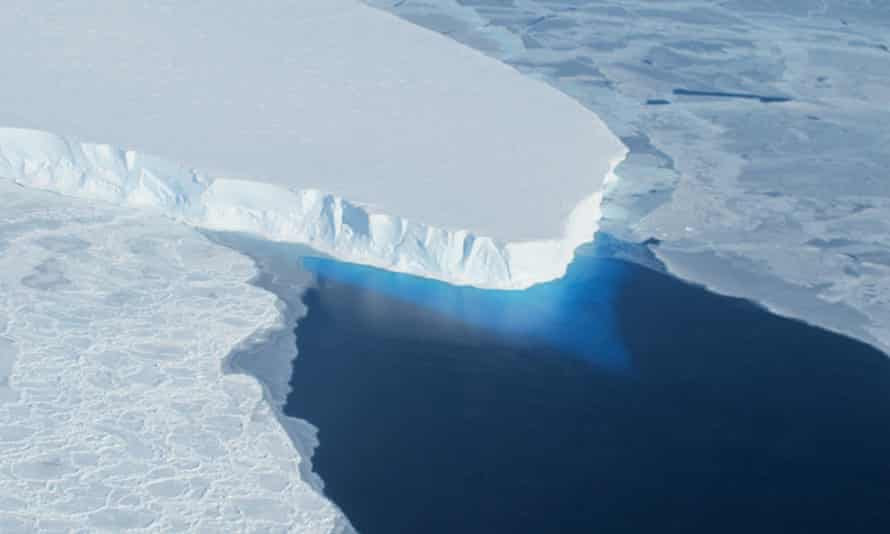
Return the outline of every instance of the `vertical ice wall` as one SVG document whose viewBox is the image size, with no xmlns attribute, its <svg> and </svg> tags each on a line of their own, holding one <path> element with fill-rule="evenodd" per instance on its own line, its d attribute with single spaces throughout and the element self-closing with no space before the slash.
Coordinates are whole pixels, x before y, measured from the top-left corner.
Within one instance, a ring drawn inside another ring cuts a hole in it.
<svg viewBox="0 0 890 534">
<path fill-rule="evenodd" d="M 533 241 L 504 242 L 467 231 L 436 228 L 424 223 L 382 213 L 314 189 L 296 190 L 262 182 L 210 178 L 197 171 L 154 157 L 113 147 L 71 141 L 52 134 L 30 130 L 0 129 L 0 176 L 12 178 L 22 185 L 137 208 L 150 208 L 175 219 L 208 229 L 246 232 L 273 240 L 302 243 L 338 258 L 462 284 L 496 288 L 520 288 L 562 276 L 577 246 L 590 240 L 597 227 L 602 193 L 596 192 L 581 200 L 566 220 L 562 237 Z M 609 170 L 620 162 L 620 156 L 611 161 Z"/>
</svg>

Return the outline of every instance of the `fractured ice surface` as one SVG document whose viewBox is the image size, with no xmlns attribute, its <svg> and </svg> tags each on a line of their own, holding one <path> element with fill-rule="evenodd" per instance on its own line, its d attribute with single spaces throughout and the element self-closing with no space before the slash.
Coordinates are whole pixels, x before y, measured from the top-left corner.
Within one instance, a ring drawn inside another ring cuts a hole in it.
<svg viewBox="0 0 890 534">
<path fill-rule="evenodd" d="M 341 513 L 302 476 L 306 462 L 278 421 L 259 384 L 249 376 L 223 373 L 223 360 L 236 345 L 258 332 L 283 327 L 274 296 L 245 283 L 256 273 L 249 259 L 212 243 L 188 227 L 148 213 L 82 201 L 20 187 L 0 179 L 0 470 L 0 532 L 119 532 L 129 529 L 144 532 L 343 532 L 351 529 Z"/>
<path fill-rule="evenodd" d="M 461 283 L 499 287 L 520 287 L 561 275 L 577 244 L 590 240 L 597 227 L 602 186 L 626 149 L 595 114 L 545 84 L 451 40 L 353 0 L 267 1 L 245 8 L 241 2 L 195 2 L 94 0 L 84 5 L 9 0 L 0 24 L 0 63 L 16 76 L 16 83 L 0 84 L 0 125 L 49 131 L 68 139 L 102 143 L 155 155 L 199 169 L 204 176 L 264 182 L 247 187 L 243 182 L 218 181 L 211 194 L 216 201 L 206 214 L 218 228 L 239 230 L 226 222 L 270 231 L 269 237 L 313 242 L 341 258 Z M 193 208 L 205 186 L 194 184 L 185 168 L 174 183 L 165 179 L 178 171 L 172 165 L 134 153 L 126 161 L 111 147 L 77 145 L 64 191 L 100 196 L 114 194 L 120 178 L 135 167 L 152 173 L 124 186 L 127 203 Z M 7 131 L 0 152 L 9 157 L 10 143 L 30 153 L 21 174 L 39 172 L 43 163 L 69 155 L 68 141 L 30 137 L 20 143 Z"/>
</svg>

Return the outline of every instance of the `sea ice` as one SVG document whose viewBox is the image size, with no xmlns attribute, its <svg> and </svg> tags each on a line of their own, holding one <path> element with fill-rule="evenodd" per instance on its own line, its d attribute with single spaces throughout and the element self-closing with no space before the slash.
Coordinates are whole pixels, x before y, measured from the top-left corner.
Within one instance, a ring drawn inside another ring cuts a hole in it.
<svg viewBox="0 0 890 534">
<path fill-rule="evenodd" d="M 129 528 L 144 532 L 348 532 L 352 529 L 338 509 L 321 495 L 317 480 L 306 478 L 307 460 L 280 423 L 261 386 L 250 376 L 224 373 L 223 361 L 236 345 L 264 332 L 285 327 L 274 296 L 246 283 L 256 274 L 250 259 L 210 242 L 194 230 L 153 214 L 26 189 L 0 178 L 0 238 L 3 248 L 0 258 L 0 531 L 5 532 L 120 532 Z"/>
</svg>

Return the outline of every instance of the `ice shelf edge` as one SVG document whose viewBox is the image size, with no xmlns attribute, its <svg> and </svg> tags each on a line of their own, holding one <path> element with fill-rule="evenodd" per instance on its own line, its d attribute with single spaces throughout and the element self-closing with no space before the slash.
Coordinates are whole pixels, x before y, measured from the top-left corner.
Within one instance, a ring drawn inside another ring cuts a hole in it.
<svg viewBox="0 0 890 534">
<path fill-rule="evenodd" d="M 37 130 L 0 128 L 0 176 L 15 180 L 19 185 L 125 206 L 157 210 L 164 215 L 196 227 L 214 230 L 244 232 L 274 241 L 300 243 L 338 259 L 457 284 L 493 289 L 522 289 L 563 276 L 577 246 L 592 240 L 601 217 L 600 205 L 604 192 L 595 190 L 576 205 L 565 222 L 563 236 L 537 241 L 503 242 L 465 230 L 444 229 L 392 215 L 372 211 L 343 198 L 314 189 L 290 190 L 267 183 L 207 176 L 201 172 L 155 156 L 102 144 L 85 143 Z M 611 160 L 607 177 L 591 177 L 591 184 L 615 181 L 614 170 L 626 156 L 626 148 Z"/>
</svg>

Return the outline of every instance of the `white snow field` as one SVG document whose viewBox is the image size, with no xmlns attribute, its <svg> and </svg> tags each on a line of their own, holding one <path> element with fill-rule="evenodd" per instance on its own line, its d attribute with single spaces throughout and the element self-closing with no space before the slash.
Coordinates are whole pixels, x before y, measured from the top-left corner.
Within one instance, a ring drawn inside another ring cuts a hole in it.
<svg viewBox="0 0 890 534">
<path fill-rule="evenodd" d="M 353 0 L 267 1 L 245 8 L 242 2 L 99 1 L 60 3 L 9 0 L 0 23 L 0 61 L 16 81 L 0 85 L 0 126 L 48 131 L 60 138 L 10 129 L 2 132 L 0 173 L 23 184 L 128 204 L 151 204 L 193 224 L 228 230 L 248 230 L 269 238 L 306 243 L 338 258 L 465 284 L 515 289 L 561 276 L 576 246 L 591 239 L 597 227 L 602 185 L 625 155 L 625 147 L 592 112 L 554 89 L 468 47 Z M 138 153 L 103 146 L 81 145 L 81 141 L 105 143 Z"/>
<path fill-rule="evenodd" d="M 270 407 L 258 382 L 247 375 L 224 374 L 223 360 L 236 345 L 292 325 L 283 323 L 274 295 L 245 283 L 257 273 L 250 259 L 210 242 L 194 230 L 156 215 L 21 188 L 0 179 L 0 440 L 0 532 L 258 532 L 351 532 L 343 515 L 300 475 L 309 469 Z"/>
</svg>

